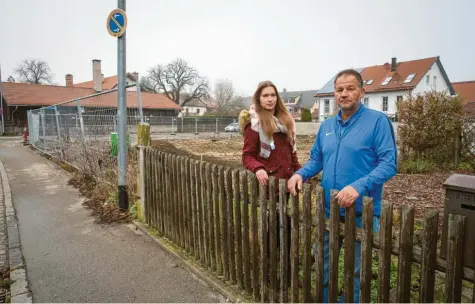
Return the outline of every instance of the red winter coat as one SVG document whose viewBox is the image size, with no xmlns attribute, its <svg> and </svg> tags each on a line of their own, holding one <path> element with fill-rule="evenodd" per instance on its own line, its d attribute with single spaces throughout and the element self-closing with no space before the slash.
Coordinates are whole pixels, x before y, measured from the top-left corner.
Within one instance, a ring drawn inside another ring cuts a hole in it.
<svg viewBox="0 0 475 304">
<path fill-rule="evenodd" d="M 282 133 L 274 133 L 273 136 L 275 148 L 271 153 L 268 159 L 262 158 L 260 155 L 260 141 L 258 132 L 252 130 L 250 123 L 246 125 L 244 132 L 244 142 L 242 156 L 242 160 L 244 167 L 256 174 L 258 169 L 265 169 L 269 176 L 274 176 L 278 180 L 279 178 L 288 179 L 294 174 L 294 172 L 301 168 L 296 152 L 292 152 L 292 146 L 286 134 Z"/>
</svg>

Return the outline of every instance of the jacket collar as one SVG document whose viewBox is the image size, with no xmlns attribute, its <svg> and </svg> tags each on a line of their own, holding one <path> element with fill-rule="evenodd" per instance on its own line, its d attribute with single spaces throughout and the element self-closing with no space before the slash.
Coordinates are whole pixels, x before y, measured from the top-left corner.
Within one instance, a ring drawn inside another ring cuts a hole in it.
<svg viewBox="0 0 475 304">
<path fill-rule="evenodd" d="M 337 120 L 340 124 L 345 123 L 350 123 L 358 118 L 362 113 L 365 109 L 365 106 L 361 103 L 360 102 L 358 109 L 348 120 L 344 121 L 342 118 L 342 111 L 341 109 L 339 110 L 336 118 Z"/>
</svg>

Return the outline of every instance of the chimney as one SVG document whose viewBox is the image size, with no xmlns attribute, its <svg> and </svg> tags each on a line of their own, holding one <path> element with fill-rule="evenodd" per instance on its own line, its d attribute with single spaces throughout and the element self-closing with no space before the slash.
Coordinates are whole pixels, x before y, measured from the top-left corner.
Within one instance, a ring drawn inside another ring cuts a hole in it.
<svg viewBox="0 0 475 304">
<path fill-rule="evenodd" d="M 396 70 L 397 62 L 397 58 L 395 57 L 392 58 L 391 68 L 391 72 L 395 72 Z"/>
<path fill-rule="evenodd" d="M 98 91 L 96 92 L 101 92 L 102 90 L 102 83 L 103 79 L 101 71 L 101 60 L 94 59 L 93 62 L 93 78 L 94 90 Z"/>
<path fill-rule="evenodd" d="M 66 82 L 66 87 L 73 87 L 73 75 L 71 74 L 66 74 L 65 78 Z"/>
</svg>

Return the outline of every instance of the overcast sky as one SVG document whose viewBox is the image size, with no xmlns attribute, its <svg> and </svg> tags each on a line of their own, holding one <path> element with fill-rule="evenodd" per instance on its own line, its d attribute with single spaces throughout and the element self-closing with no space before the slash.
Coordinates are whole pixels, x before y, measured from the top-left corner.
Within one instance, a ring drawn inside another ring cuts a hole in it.
<svg viewBox="0 0 475 304">
<path fill-rule="evenodd" d="M 296 90 L 319 89 L 340 69 L 351 67 L 361 67 L 389 62 L 392 56 L 400 61 L 439 56 L 451 81 L 475 80 L 475 41 L 474 36 L 475 0 L 337 0 L 275 0 L 271 1 L 255 0 L 129 0 L 127 4 L 128 25 L 127 32 L 127 72 L 138 71 L 142 77 L 152 65 L 168 62 L 178 57 L 185 59 L 213 83 L 219 79 L 232 80 L 239 94 L 250 95 L 260 81 L 268 79 L 273 81 L 279 89 Z M 75 83 L 92 80 L 92 59 L 102 59 L 102 73 L 107 77 L 117 73 L 117 41 L 106 31 L 106 19 L 111 10 L 117 7 L 117 0 L 0 0 L 0 61 L 4 82 L 22 59 L 42 59 L 49 64 L 54 74 L 55 83 L 65 85 L 64 75 L 69 73 L 73 74 Z"/>
</svg>

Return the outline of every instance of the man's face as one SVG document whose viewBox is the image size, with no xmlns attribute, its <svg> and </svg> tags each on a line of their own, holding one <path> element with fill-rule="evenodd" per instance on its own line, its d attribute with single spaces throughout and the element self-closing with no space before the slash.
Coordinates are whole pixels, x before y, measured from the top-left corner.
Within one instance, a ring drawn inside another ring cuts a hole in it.
<svg viewBox="0 0 475 304">
<path fill-rule="evenodd" d="M 361 100 L 364 96 L 365 92 L 363 88 L 360 87 L 357 79 L 355 76 L 348 74 L 344 74 L 336 80 L 335 87 L 335 99 L 338 106 L 345 112 L 352 112 L 357 110 Z"/>
</svg>

